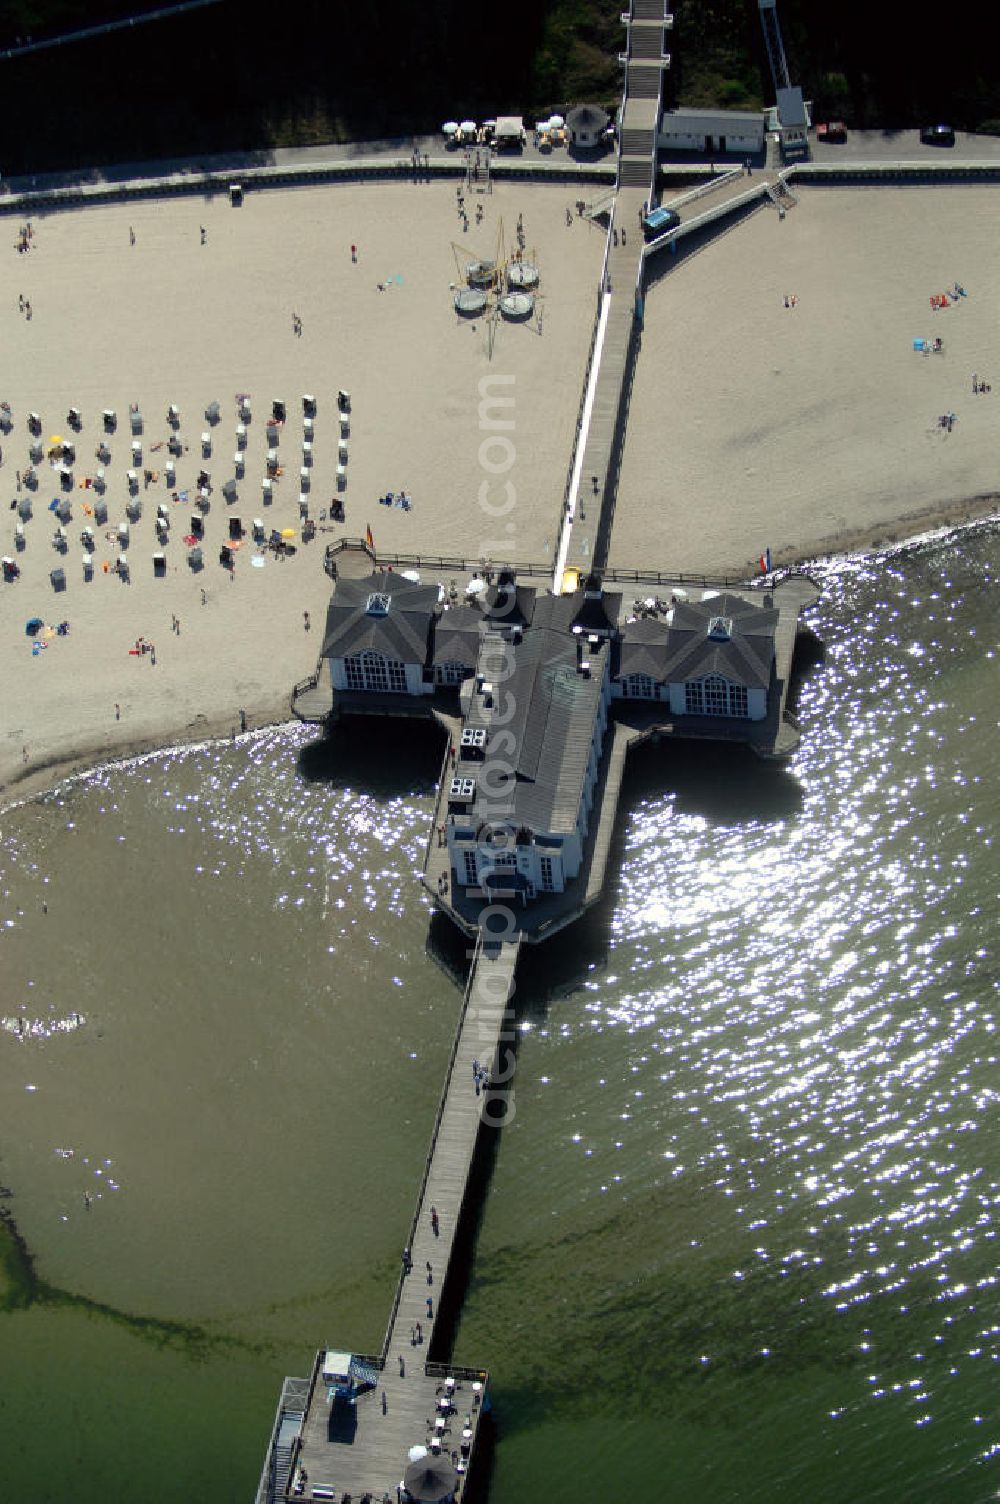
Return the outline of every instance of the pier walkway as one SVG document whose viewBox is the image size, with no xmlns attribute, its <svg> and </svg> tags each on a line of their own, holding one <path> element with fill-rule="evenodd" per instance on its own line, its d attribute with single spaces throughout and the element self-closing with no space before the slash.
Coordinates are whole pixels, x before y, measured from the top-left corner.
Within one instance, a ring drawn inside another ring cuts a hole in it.
<svg viewBox="0 0 1000 1504">
<path fill-rule="evenodd" d="M 322 1373 L 326 1349 L 319 1351 L 310 1380 L 286 1378 L 256 1504 L 301 1498 L 331 1501 L 396 1498 L 411 1446 L 422 1445 L 455 1465 L 455 1498 L 461 1500 L 466 1471 L 475 1448 L 489 1373 L 434 1361 L 437 1325 L 448 1302 L 448 1285 L 480 1131 L 500 1128 L 508 1111 L 505 1084 L 511 1074 L 512 1016 L 508 1008 L 518 956 L 519 941 L 493 940 L 478 934 L 451 1055 L 381 1353 L 376 1356 L 351 1355 L 362 1389 L 353 1402 L 337 1399 Z M 491 1084 L 477 1082 L 474 1067 L 482 1068 Z"/>
</svg>

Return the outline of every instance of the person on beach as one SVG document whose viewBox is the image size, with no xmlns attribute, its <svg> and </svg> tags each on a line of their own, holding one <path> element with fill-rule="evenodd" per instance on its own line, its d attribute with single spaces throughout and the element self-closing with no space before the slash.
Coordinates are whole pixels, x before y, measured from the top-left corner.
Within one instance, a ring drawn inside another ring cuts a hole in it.
<svg viewBox="0 0 1000 1504">
<path fill-rule="evenodd" d="M 200 230 L 200 241 L 203 246 L 207 240 L 207 231 L 205 227 L 201 225 Z"/>
<path fill-rule="evenodd" d="M 432 1232 L 435 1237 L 439 1237 L 439 1228 L 440 1230 L 439 1217 L 436 1208 L 432 1205 L 430 1211 L 430 1220 Z"/>
<path fill-rule="evenodd" d="M 136 238 L 134 228 L 130 225 L 129 230 L 130 245 L 134 246 L 136 242 Z"/>
</svg>

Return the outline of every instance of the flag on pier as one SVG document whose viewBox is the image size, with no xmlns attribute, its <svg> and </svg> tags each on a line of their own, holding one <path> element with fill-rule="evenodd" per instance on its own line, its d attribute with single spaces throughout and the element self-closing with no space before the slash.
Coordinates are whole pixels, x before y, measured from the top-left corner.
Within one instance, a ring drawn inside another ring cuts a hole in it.
<svg viewBox="0 0 1000 1504">
<path fill-rule="evenodd" d="M 369 550 L 374 553 L 375 549 L 372 531 L 370 525 L 366 525 L 366 543 Z"/>
</svg>

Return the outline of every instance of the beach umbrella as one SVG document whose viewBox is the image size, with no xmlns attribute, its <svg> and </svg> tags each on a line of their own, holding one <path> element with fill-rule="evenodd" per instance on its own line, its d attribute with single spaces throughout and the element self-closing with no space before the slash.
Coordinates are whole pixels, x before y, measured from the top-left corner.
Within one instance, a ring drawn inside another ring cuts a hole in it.
<svg viewBox="0 0 1000 1504">
<path fill-rule="evenodd" d="M 57 434 L 49 435 L 48 441 L 49 445 L 61 445 L 64 441 L 63 436 Z"/>
<path fill-rule="evenodd" d="M 26 635 L 34 637 L 45 625 L 44 620 L 35 616 L 27 621 L 25 628 Z"/>
<path fill-rule="evenodd" d="M 548 128 L 552 130 L 561 128 L 565 125 L 564 116 L 557 114 L 553 114 L 549 119 L 548 124 Z"/>
<path fill-rule="evenodd" d="M 687 590 L 679 586 L 675 586 L 672 590 L 672 595 L 677 599 L 682 600 L 686 600 L 689 598 L 689 594 Z"/>
<path fill-rule="evenodd" d="M 415 583 L 420 583 L 420 576 L 418 571 L 414 570 L 405 570 L 401 572 L 401 577 Z"/>
<path fill-rule="evenodd" d="M 422 1501 L 442 1501 L 448 1499 L 454 1492 L 458 1479 L 456 1469 L 447 1457 L 440 1455 L 426 1457 L 410 1463 L 406 1469 L 403 1480 L 404 1486 L 412 1498 Z"/>
<path fill-rule="evenodd" d="M 474 134 L 477 128 L 475 121 L 467 119 L 461 122 L 460 128 L 463 134 Z"/>
<path fill-rule="evenodd" d="M 296 537 L 296 530 L 290 527 L 281 530 L 281 538 L 288 540 Z"/>
<path fill-rule="evenodd" d="M 442 133 L 446 136 L 450 137 L 455 135 L 459 129 L 459 124 L 451 119 L 443 124 L 442 129 Z"/>
<path fill-rule="evenodd" d="M 429 1449 L 424 1445 L 418 1444 L 411 1447 L 408 1452 L 408 1461 L 411 1463 L 417 1462 L 429 1455 Z"/>
<path fill-rule="evenodd" d="M 477 578 L 470 581 L 465 590 L 465 595 L 475 597 L 484 594 L 488 588 L 484 580 Z"/>
</svg>

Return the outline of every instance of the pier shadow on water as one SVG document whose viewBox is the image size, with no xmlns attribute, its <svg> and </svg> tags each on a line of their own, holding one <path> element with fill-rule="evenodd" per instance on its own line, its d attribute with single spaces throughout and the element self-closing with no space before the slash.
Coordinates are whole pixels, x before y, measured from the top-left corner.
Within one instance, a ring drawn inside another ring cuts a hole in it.
<svg viewBox="0 0 1000 1504">
<path fill-rule="evenodd" d="M 432 793 L 440 772 L 445 742 L 444 733 L 434 721 L 415 717 L 397 721 L 376 717 L 353 717 L 341 721 L 321 736 L 302 747 L 298 757 L 298 772 L 306 783 L 325 783 L 336 787 L 355 788 L 380 798 L 395 798 L 414 793 L 423 795 Z"/>
</svg>

